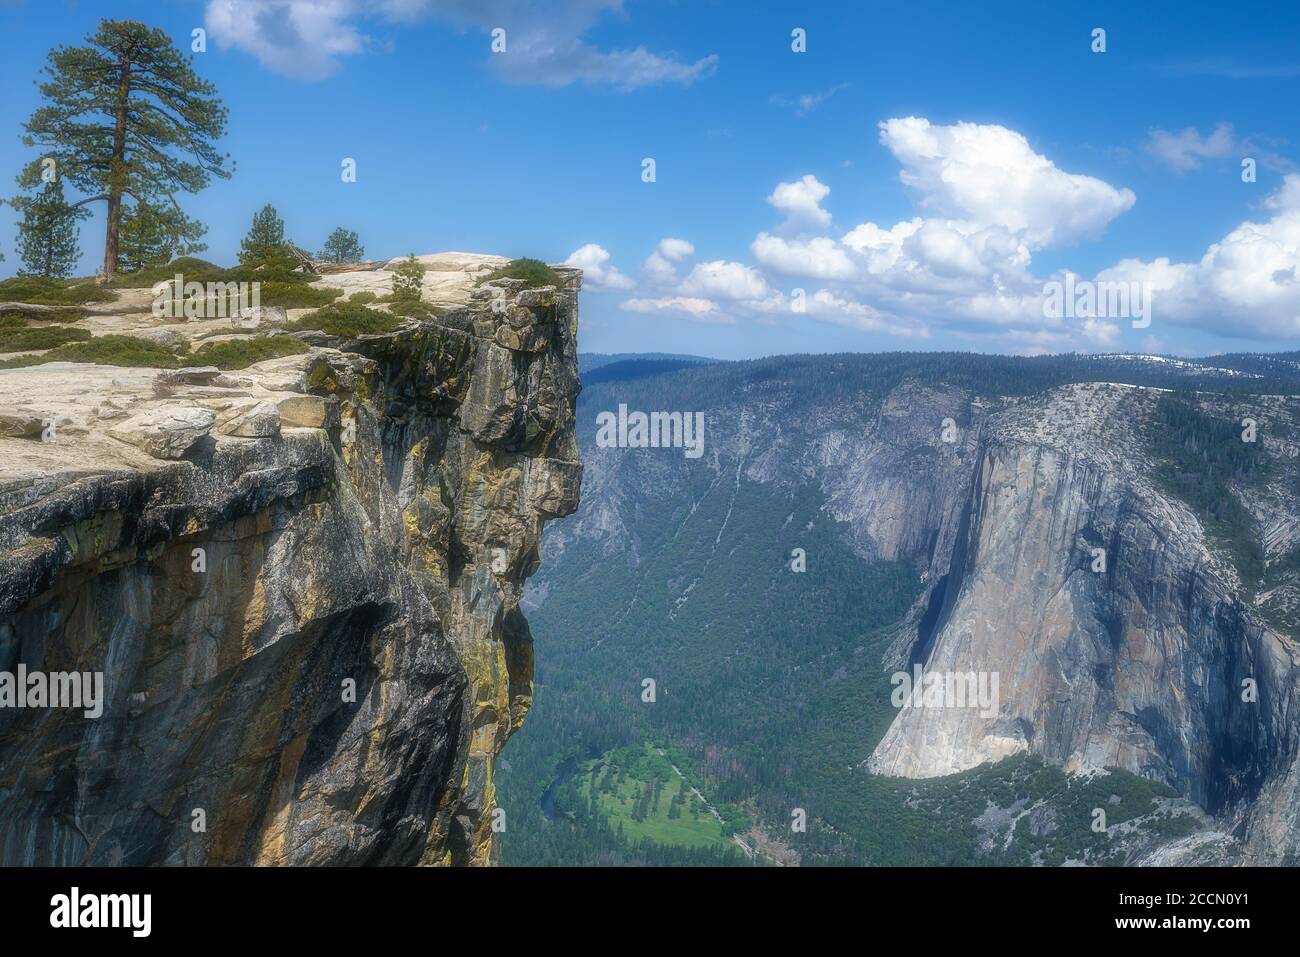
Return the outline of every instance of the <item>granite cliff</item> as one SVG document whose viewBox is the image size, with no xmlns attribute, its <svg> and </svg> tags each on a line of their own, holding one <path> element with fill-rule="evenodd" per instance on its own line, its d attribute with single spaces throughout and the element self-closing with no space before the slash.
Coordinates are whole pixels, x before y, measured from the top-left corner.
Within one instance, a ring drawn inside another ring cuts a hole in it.
<svg viewBox="0 0 1300 957">
<path fill-rule="evenodd" d="M 350 336 L 304 333 L 310 349 L 223 374 L 214 368 L 166 370 L 56 362 L 0 373 L 0 670 L 104 673 L 103 715 L 92 719 L 73 709 L 0 709 L 0 864 L 485 864 L 493 857 L 495 756 L 529 711 L 533 684 L 532 636 L 518 606 L 523 582 L 537 568 L 542 523 L 575 511 L 582 474 L 574 429 L 578 271 L 559 269 L 563 287 L 528 288 L 515 278 L 482 282 L 505 259 L 452 253 L 425 257 L 424 292 L 437 317 L 406 320 L 390 333 Z M 230 320 L 159 323 L 140 294 L 84 320 L 96 333 L 237 338 L 294 317 L 263 310 L 232 331 Z M 388 291 L 392 271 L 381 264 L 319 280 L 347 292 Z"/>
</svg>

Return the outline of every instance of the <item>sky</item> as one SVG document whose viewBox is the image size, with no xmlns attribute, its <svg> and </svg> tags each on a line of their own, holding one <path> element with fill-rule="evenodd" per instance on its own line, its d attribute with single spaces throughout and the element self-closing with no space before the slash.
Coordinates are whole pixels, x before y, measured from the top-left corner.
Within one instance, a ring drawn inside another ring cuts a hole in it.
<svg viewBox="0 0 1300 957">
<path fill-rule="evenodd" d="M 52 46 L 80 43 L 101 18 L 136 18 L 163 29 L 188 53 L 200 28 L 207 48 L 192 55 L 196 72 L 215 84 L 230 113 L 224 142 L 236 172 L 180 204 L 208 227 L 206 258 L 230 264 L 257 208 L 272 202 L 299 246 L 317 249 L 336 225 L 357 230 L 370 258 L 453 250 L 527 256 L 585 267 L 580 348 L 594 352 L 670 352 L 739 359 L 780 353 L 938 349 L 1012 353 L 1137 351 L 1179 355 L 1300 349 L 1300 5 L 1196 2 L 835 3 L 705 0 L 179 0 L 0 0 L 0 57 L 7 83 L 0 105 L 0 196 L 35 152 L 20 143 L 22 124 L 41 101 L 35 83 Z M 0 278 L 16 273 L 14 210 L 0 206 Z M 85 274 L 102 258 L 102 208 L 81 229 Z M 340 175 L 347 159 L 355 162 L 355 183 Z"/>
</svg>

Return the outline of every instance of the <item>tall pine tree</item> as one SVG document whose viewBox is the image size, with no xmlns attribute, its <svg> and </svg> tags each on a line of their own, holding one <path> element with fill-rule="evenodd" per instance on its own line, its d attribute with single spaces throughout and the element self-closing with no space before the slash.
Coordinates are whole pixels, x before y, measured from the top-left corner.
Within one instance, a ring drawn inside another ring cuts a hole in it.
<svg viewBox="0 0 1300 957">
<path fill-rule="evenodd" d="M 111 280 L 117 268 L 125 196 L 160 210 L 174 211 L 177 193 L 201 191 L 213 176 L 229 178 L 228 159 L 213 146 L 224 134 L 228 114 L 211 84 L 200 78 L 164 32 L 131 20 L 103 20 L 84 46 L 52 49 L 39 90 L 45 101 L 25 123 L 24 145 L 40 147 L 42 156 L 32 161 L 19 177 L 25 189 L 39 187 L 43 160 L 53 160 L 61 178 L 88 195 L 73 205 L 106 202 L 103 272 Z"/>
<path fill-rule="evenodd" d="M 249 232 L 241 242 L 238 260 L 244 264 L 252 264 L 283 256 L 287 253 L 287 244 L 285 238 L 285 225 L 272 205 L 268 204 L 254 215 L 252 225 Z"/>
<path fill-rule="evenodd" d="M 83 209 L 69 204 L 64 195 L 62 182 L 56 178 L 33 197 L 16 198 L 11 204 L 23 214 L 18 226 L 16 247 L 23 264 L 22 274 L 64 279 L 72 274 L 80 257 L 79 234 L 76 221 L 89 214 Z"/>
</svg>

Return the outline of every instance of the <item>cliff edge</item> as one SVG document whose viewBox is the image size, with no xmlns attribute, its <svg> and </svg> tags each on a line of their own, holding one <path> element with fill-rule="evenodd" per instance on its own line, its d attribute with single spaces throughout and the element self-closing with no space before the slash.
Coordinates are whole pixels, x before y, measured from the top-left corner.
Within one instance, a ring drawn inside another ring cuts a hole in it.
<svg viewBox="0 0 1300 957">
<path fill-rule="evenodd" d="M 531 704 L 533 651 L 518 599 L 525 579 L 537 568 L 542 523 L 576 510 L 582 471 L 574 429 L 579 271 L 558 268 L 563 287 L 526 288 L 518 279 L 485 280 L 505 259 L 452 253 L 426 256 L 425 298 L 436 303 L 436 318 L 403 320 L 394 331 L 355 337 L 306 332 L 307 350 L 224 373 L 210 367 L 167 370 L 57 362 L 0 373 L 0 671 L 102 674 L 102 714 L 69 707 L 0 707 L 0 863 L 8 865 L 123 864 L 485 864 L 492 856 L 495 757 Z M 248 338 L 273 310 L 231 320 L 159 322 L 140 301 L 88 319 L 97 334 Z M 348 291 L 387 291 L 392 273 L 374 268 L 325 276 L 320 282 Z"/>
</svg>

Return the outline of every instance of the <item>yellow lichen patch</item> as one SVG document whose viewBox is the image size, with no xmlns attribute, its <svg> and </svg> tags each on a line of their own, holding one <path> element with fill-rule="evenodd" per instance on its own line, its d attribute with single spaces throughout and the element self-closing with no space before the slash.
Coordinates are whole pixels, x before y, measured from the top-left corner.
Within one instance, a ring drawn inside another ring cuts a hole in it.
<svg viewBox="0 0 1300 957">
<path fill-rule="evenodd" d="M 74 554 L 73 563 L 78 564 L 92 561 L 116 548 L 121 538 L 123 523 L 122 515 L 117 512 L 101 512 L 65 528 L 62 533 L 65 540 Z"/>
<path fill-rule="evenodd" d="M 282 866 L 286 864 L 285 853 L 286 837 L 292 814 L 297 770 L 307 742 L 306 735 L 298 735 L 288 742 L 280 755 L 278 772 L 270 801 L 274 809 L 272 819 L 264 825 L 261 832 L 256 862 L 257 866 Z"/>
<path fill-rule="evenodd" d="M 241 641 L 242 656 L 245 660 L 256 653 L 256 641 L 265 624 L 265 588 L 260 574 L 254 581 L 249 600 L 244 609 L 242 626 Z"/>
</svg>

